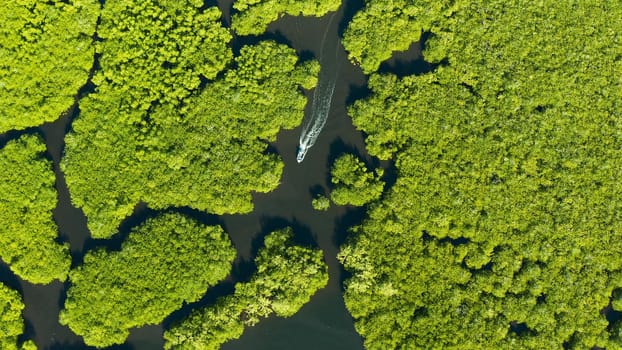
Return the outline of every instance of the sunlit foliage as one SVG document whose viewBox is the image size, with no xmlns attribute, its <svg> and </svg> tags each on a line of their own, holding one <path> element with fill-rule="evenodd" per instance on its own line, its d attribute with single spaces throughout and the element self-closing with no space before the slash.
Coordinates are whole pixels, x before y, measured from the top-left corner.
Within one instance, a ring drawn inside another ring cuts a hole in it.
<svg viewBox="0 0 622 350">
<path fill-rule="evenodd" d="M 124 98 L 112 115 L 126 123 L 139 123 L 145 119 L 148 111 L 157 105 L 168 104 L 178 105 L 201 85 L 201 78 L 212 79 L 228 65 L 232 58 L 232 52 L 228 46 L 231 36 L 226 28 L 222 28 L 220 20 L 221 14 L 217 7 L 209 7 L 202 11 L 203 1 L 190 0 L 172 1 L 145 0 L 141 1 L 125 0 L 105 2 L 98 28 L 98 36 L 103 40 L 97 44 L 97 52 L 101 54 L 99 61 L 101 66 L 93 81 L 99 86 L 98 93 L 106 95 L 110 88 L 123 94 Z"/>
<path fill-rule="evenodd" d="M 240 0 L 233 3 L 233 8 L 238 11 L 232 18 L 232 27 L 239 35 L 257 35 L 265 32 L 269 24 L 286 14 L 294 16 L 311 16 L 320 17 L 332 11 L 336 11 L 341 4 L 341 0 Z"/>
<path fill-rule="evenodd" d="M 365 7 L 355 15 L 345 31 L 343 43 L 351 61 L 360 65 L 364 72 L 368 74 L 377 70 L 382 61 L 389 59 L 393 52 L 407 50 L 410 44 L 419 40 L 424 31 L 446 30 L 443 24 L 450 21 L 454 12 L 467 5 L 480 6 L 478 1 L 461 0 L 453 1 L 439 1 L 421 0 L 417 1 L 401 0 L 365 0 Z M 483 7 L 487 6 L 482 1 Z"/>
<path fill-rule="evenodd" d="M 0 25 L 0 133 L 15 129 L 23 129 L 54 120 L 71 107 L 80 87 L 85 84 L 94 59 L 94 51 L 92 40 L 99 11 L 99 4 L 97 0 L 49 1 L 23 0 L 0 0 Z"/>
<path fill-rule="evenodd" d="M 24 324 L 22 316 L 22 312 L 24 305 L 18 292 L 9 288 L 0 282 L 0 348 L 4 350 L 15 350 L 19 349 L 24 350 L 36 350 L 36 347 L 32 341 L 27 341 L 19 348 L 17 344 L 18 338 L 24 331 Z"/>
<path fill-rule="evenodd" d="M 329 209 L 330 207 L 330 199 L 325 196 L 321 195 L 319 195 L 312 200 L 312 207 L 316 210 L 321 211 L 325 211 Z"/>
<path fill-rule="evenodd" d="M 383 191 L 384 183 L 379 179 L 382 174 L 382 169 L 376 170 L 376 174 L 368 170 L 365 164 L 354 155 L 350 154 L 344 154 L 338 158 L 334 162 L 331 169 L 331 181 L 334 187 L 330 195 L 332 201 L 338 205 L 348 205 L 361 206 L 379 198 Z"/>
<path fill-rule="evenodd" d="M 256 259 L 257 271 L 250 281 L 237 283 L 234 294 L 220 299 L 212 306 L 194 311 L 189 317 L 165 332 L 165 349 L 199 349 L 203 350 L 218 349 L 222 343 L 241 336 L 246 326 L 252 326 L 273 313 L 281 317 L 288 317 L 293 315 L 320 289 L 327 285 L 328 280 L 327 267 L 322 259 L 322 251 L 295 245 L 291 242 L 292 232 L 290 228 L 272 233 L 265 238 L 265 247 L 260 250 Z"/>
<path fill-rule="evenodd" d="M 236 254 L 229 239 L 220 227 L 203 225 L 180 214 L 168 213 L 149 220 L 131 232 L 119 251 L 107 251 L 100 249 L 87 253 L 83 264 L 70 272 L 71 286 L 68 290 L 64 309 L 60 315 L 60 322 L 68 326 L 77 334 L 82 336 L 86 344 L 101 347 L 123 343 L 128 336 L 130 328 L 159 323 L 172 312 L 181 307 L 183 303 L 196 301 L 213 285 L 227 276 Z"/>
<path fill-rule="evenodd" d="M 63 165 L 74 204 L 83 209 L 88 218 L 89 227 L 94 237 L 108 237 L 139 202 L 146 202 L 151 208 L 162 209 L 171 206 L 188 206 L 218 214 L 248 212 L 252 210 L 251 191 L 268 192 L 278 185 L 283 166 L 276 154 L 266 154 L 267 141 L 274 141 L 280 128 L 293 128 L 301 122 L 306 99 L 299 89 L 314 87 L 319 66 L 314 61 L 298 65 L 295 50 L 270 42 L 244 47 L 233 63 L 236 69 L 229 69 L 199 92 L 200 77 L 213 78 L 224 68 L 232 54 L 227 47 L 231 35 L 220 26 L 219 11 L 214 7 L 200 13 L 198 9 L 167 2 L 165 7 L 153 5 L 144 9 L 147 2 L 130 6 L 124 2 L 125 7 L 105 8 L 102 20 L 102 70 L 94 80 L 98 85 L 97 91 L 80 102 L 81 114 L 73 124 L 73 132 L 66 137 L 67 147 Z M 123 25 L 134 30 L 128 34 L 122 30 Z"/>
<path fill-rule="evenodd" d="M 37 137 L 27 135 L 8 142 L 0 151 L 0 221 L 0 256 L 10 267 L 15 274 L 32 283 L 48 283 L 55 279 L 64 281 L 70 265 L 69 248 L 56 242 L 58 230 L 51 214 L 57 203 L 57 195 L 54 187 L 55 179 L 51 162 L 45 158 L 46 145 Z"/>
<path fill-rule="evenodd" d="M 610 328 L 604 314 L 613 290 L 622 286 L 622 187 L 618 184 L 622 169 L 622 93 L 620 75 L 622 71 L 622 7 L 619 3 L 594 1 L 556 2 L 471 1 L 448 17 L 433 5 L 420 4 L 431 17 L 438 18 L 423 56 L 430 62 L 447 61 L 432 73 L 400 79 L 391 75 L 371 75 L 372 96 L 354 104 L 350 111 L 356 126 L 366 133 L 369 152 L 383 159 L 394 158 L 399 178 L 382 202 L 373 204 L 363 225 L 355 230 L 339 257 L 354 276 L 346 282 L 345 300 L 368 349 L 451 347 L 461 348 L 560 349 L 620 348 L 616 327 Z"/>
</svg>

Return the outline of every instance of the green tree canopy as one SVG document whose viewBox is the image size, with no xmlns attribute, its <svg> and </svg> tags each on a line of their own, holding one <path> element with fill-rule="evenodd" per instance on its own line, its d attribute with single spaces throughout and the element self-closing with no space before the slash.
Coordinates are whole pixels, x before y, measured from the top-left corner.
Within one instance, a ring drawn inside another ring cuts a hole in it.
<svg viewBox="0 0 622 350">
<path fill-rule="evenodd" d="M 345 31 L 343 42 L 345 48 L 349 53 L 349 59 L 354 63 L 360 65 L 364 72 L 368 74 L 377 70 L 382 62 L 390 58 L 393 52 L 406 50 L 414 42 L 419 41 L 424 31 L 445 30 L 444 23 L 450 21 L 453 13 L 470 4 L 476 7 L 475 2 L 467 0 L 449 1 L 433 1 L 427 0 L 419 1 L 397 0 L 365 0 L 365 7 L 355 15 Z"/>
<path fill-rule="evenodd" d="M 229 239 L 219 226 L 204 226 L 192 219 L 176 213 L 168 213 L 149 220 L 131 232 L 119 251 L 110 252 L 100 249 L 87 253 L 84 259 L 84 264 L 71 271 L 69 275 L 71 283 L 60 319 L 61 324 L 67 325 L 77 334 L 82 336 L 86 344 L 101 347 L 122 343 L 126 340 L 130 328 L 159 323 L 185 303 L 197 301 L 208 288 L 227 276 L 236 253 Z"/>
<path fill-rule="evenodd" d="M 332 11 L 336 11 L 341 4 L 341 0 L 240 0 L 233 3 L 233 8 L 238 11 L 232 17 L 232 27 L 239 35 L 258 35 L 266 31 L 268 25 L 286 14 L 294 16 L 311 16 L 320 17 Z"/>
<path fill-rule="evenodd" d="M 83 209 L 88 218 L 89 227 L 94 237 L 109 237 L 124 218 L 130 214 L 137 203 L 146 202 L 151 208 L 162 209 L 171 206 L 187 206 L 219 214 L 252 211 L 251 191 L 268 192 L 278 185 L 283 165 L 275 155 L 266 154 L 267 141 L 274 141 L 280 128 L 293 128 L 301 122 L 306 100 L 299 87 L 313 88 L 319 68 L 316 62 L 298 64 L 295 50 L 271 42 L 245 47 L 233 63 L 236 69 L 231 69 L 199 91 L 200 77 L 214 78 L 217 72 L 223 69 L 232 55 L 227 46 L 231 36 L 220 25 L 217 8 L 209 8 L 203 12 L 191 7 L 180 14 L 179 5 L 167 2 L 165 7 L 152 6 L 145 10 L 142 3 L 136 7 L 105 8 L 102 17 L 102 71 L 96 77 L 97 91 L 80 102 L 81 114 L 73 124 L 73 132 L 66 137 L 66 155 L 62 163 L 74 204 Z M 161 47 L 168 47 L 166 60 L 153 65 L 153 54 Z M 117 16 L 126 16 L 127 26 L 136 30 L 129 36 L 115 21 Z M 136 46 L 135 40 L 142 44 L 129 61 L 118 57 L 135 51 L 123 49 L 126 45 Z"/>
<path fill-rule="evenodd" d="M 361 206 L 379 198 L 383 192 L 384 184 L 380 179 L 382 173 L 382 169 L 377 170 L 376 174 L 368 170 L 364 163 L 358 159 L 355 155 L 349 154 L 344 154 L 338 158 L 334 162 L 331 169 L 331 181 L 334 186 L 330 196 L 332 201 L 338 205 L 348 205 Z"/>
<path fill-rule="evenodd" d="M 323 195 L 319 195 L 313 199 L 312 202 L 312 207 L 316 210 L 321 211 L 325 211 L 329 209 L 330 207 L 330 199 Z"/>
<path fill-rule="evenodd" d="M 103 40 L 97 44 L 97 52 L 101 54 L 99 61 L 102 69 L 94 76 L 94 83 L 99 86 L 98 92 L 105 95 L 111 88 L 121 93 L 124 97 L 116 111 L 117 119 L 124 119 L 124 123 L 138 123 L 144 120 L 146 114 L 154 105 L 169 104 L 178 105 L 201 85 L 201 78 L 212 79 L 228 65 L 232 58 L 232 52 L 228 46 L 231 36 L 226 28 L 221 27 L 221 13 L 216 6 L 201 10 L 205 2 L 194 0 L 166 1 L 145 0 L 141 1 L 121 0 L 108 2 L 104 5 L 98 30 L 98 36 Z"/>
<path fill-rule="evenodd" d="M 165 349 L 199 349 L 203 350 L 218 349 L 220 345 L 229 340 L 239 338 L 243 333 L 245 326 L 252 326 L 273 313 L 281 317 L 288 317 L 293 315 L 320 289 L 326 286 L 328 279 L 327 267 L 322 259 L 322 251 L 295 245 L 291 242 L 292 232 L 289 228 L 271 233 L 265 239 L 265 247 L 260 250 L 256 259 L 257 271 L 250 281 L 236 284 L 234 294 L 220 299 L 212 306 L 199 310 L 195 310 L 189 317 L 165 332 Z"/>
<path fill-rule="evenodd" d="M 49 1 L 21 0 L 1 0 L 0 5 L 0 81 L 0 134 L 13 129 L 23 129 L 55 120 L 72 106 L 79 88 L 86 83 L 89 72 L 93 65 L 94 53 L 92 38 L 99 13 L 99 4 L 97 0 Z"/>
<path fill-rule="evenodd" d="M 51 162 L 45 157 L 46 145 L 36 136 L 25 135 L 15 140 L 9 141 L 0 151 L 0 222 L 0 258 L 8 264 L 13 272 L 20 277 L 33 283 L 48 283 L 55 279 L 64 281 L 71 262 L 68 246 L 56 243 L 58 232 L 57 226 L 52 217 L 52 211 L 57 205 L 57 194 L 54 186 L 55 180 Z"/>
<path fill-rule="evenodd" d="M 597 1 L 567 2 L 471 1 L 448 17 L 439 17 L 424 55 L 429 62 L 447 59 L 448 64 L 431 73 L 399 79 L 391 75 L 371 75 L 372 96 L 354 104 L 350 111 L 356 126 L 366 133 L 369 152 L 383 159 L 395 158 L 399 179 L 381 203 L 373 204 L 363 225 L 354 231 L 352 239 L 343 247 L 340 258 L 353 277 L 346 282 L 345 300 L 368 349 L 407 348 L 469 348 L 560 349 L 621 348 L 601 311 L 609 304 L 612 291 L 622 285 L 622 188 L 617 182 L 622 171 L 621 62 L 622 5 Z M 432 5 L 427 8 L 433 18 L 441 13 Z"/>
<path fill-rule="evenodd" d="M 17 346 L 18 337 L 24 332 L 24 324 L 22 316 L 22 312 L 24 305 L 18 292 L 9 288 L 0 282 L 0 348 L 4 350 L 16 350 L 21 348 Z M 36 350 L 36 347 L 32 341 L 26 341 L 21 347 L 22 350 Z"/>
</svg>

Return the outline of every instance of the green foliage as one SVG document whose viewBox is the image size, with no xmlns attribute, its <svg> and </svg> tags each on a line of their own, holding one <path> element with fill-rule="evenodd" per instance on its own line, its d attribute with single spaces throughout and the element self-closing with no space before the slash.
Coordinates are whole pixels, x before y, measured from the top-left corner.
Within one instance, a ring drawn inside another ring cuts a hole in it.
<svg viewBox="0 0 622 350">
<path fill-rule="evenodd" d="M 622 173 L 621 62 L 622 5 L 595 1 L 563 2 L 473 1 L 446 18 L 431 5 L 427 10 L 439 19 L 424 53 L 427 60 L 438 61 L 446 57 L 448 64 L 427 75 L 403 77 L 371 75 L 372 97 L 354 104 L 350 111 L 356 126 L 366 133 L 369 153 L 384 159 L 395 158 L 398 180 L 380 203 L 372 204 L 367 219 L 343 248 L 339 258 L 354 276 L 346 282 L 345 300 L 368 349 L 409 348 L 463 348 L 560 349 L 565 342 L 570 349 L 621 348 L 601 311 L 607 306 L 613 289 L 622 287 L 622 191 L 618 175 Z M 524 324 L 528 330 L 520 335 L 510 329 L 511 323 Z"/>
<path fill-rule="evenodd" d="M 199 87 L 202 78 L 212 79 L 225 68 L 232 58 L 232 52 L 228 47 L 231 37 L 227 29 L 223 28 L 220 21 L 221 13 L 217 7 L 208 7 L 205 11 L 199 10 L 205 3 L 195 0 L 167 1 L 146 0 L 142 1 L 121 0 L 107 2 L 102 11 L 98 34 L 103 41 L 97 45 L 97 52 L 101 54 L 100 62 L 101 68 L 92 81 L 100 87 L 98 93 L 106 93 L 108 88 L 121 92 L 124 98 L 116 112 L 125 118 L 138 117 L 124 121 L 137 123 L 154 104 L 169 104 L 177 105 Z M 131 113 L 136 110 L 143 113 Z"/>
<path fill-rule="evenodd" d="M 197 92 L 200 76 L 212 78 L 225 67 L 231 54 L 227 48 L 230 36 L 220 25 L 217 8 L 208 8 L 204 13 L 184 8 L 185 15 L 171 15 L 179 12 L 174 2 L 167 2 L 165 7 L 152 6 L 143 11 L 146 2 L 129 8 L 105 8 L 102 17 L 102 37 L 107 38 L 102 45 L 102 71 L 94 81 L 98 84 L 97 91 L 80 102 L 81 114 L 73 124 L 73 132 L 66 137 L 66 155 L 62 163 L 74 204 L 85 212 L 92 235 L 99 238 L 109 237 L 124 218 L 130 214 L 137 203 L 145 202 L 152 208 L 161 209 L 173 206 L 188 206 L 218 214 L 250 212 L 252 208 L 251 191 L 268 192 L 278 185 L 283 166 L 276 155 L 266 153 L 267 141 L 273 141 L 281 128 L 295 128 L 302 118 L 306 99 L 298 89 L 314 87 L 319 67 L 314 61 L 298 65 L 295 50 L 270 42 L 244 47 L 234 63 L 236 69 L 229 70 L 201 91 Z M 127 62 L 120 59 L 130 49 L 120 51 L 123 46 L 137 46 L 137 40 L 144 46 Z M 131 36 L 121 30 L 116 17 L 123 15 L 135 30 Z M 168 48 L 169 54 L 161 58 L 166 60 L 153 65 L 153 51 L 162 46 Z M 159 13 L 155 20 L 150 12 Z M 176 57 L 175 64 L 166 64 Z M 137 39 L 132 36 L 145 32 Z M 132 14 L 141 14 L 135 20 Z"/>
<path fill-rule="evenodd" d="M 71 262 L 68 247 L 56 243 L 57 227 L 51 214 L 58 200 L 54 186 L 55 180 L 51 162 L 45 158 L 46 146 L 37 136 L 23 136 L 16 140 L 9 141 L 4 148 L 0 149 L 0 192 L 0 223 L 0 256 L 10 267 L 13 272 L 20 277 L 33 283 L 48 283 L 55 279 L 64 281 Z"/>
<path fill-rule="evenodd" d="M 128 336 L 130 328 L 159 323 L 168 315 L 186 303 L 197 301 L 208 288 L 227 276 L 236 253 L 220 226 L 204 226 L 195 221 L 180 214 L 170 213 L 149 220 L 131 232 L 119 251 L 110 252 L 99 249 L 86 254 L 84 264 L 69 272 L 71 286 L 68 290 L 64 308 L 59 316 L 61 324 L 67 325 L 77 334 L 83 336 L 86 344 L 101 347 L 123 343 Z"/>
<path fill-rule="evenodd" d="M 336 11 L 341 4 L 341 0 L 240 0 L 233 3 L 233 8 L 238 11 L 232 18 L 232 28 L 240 35 L 259 35 L 266 31 L 268 25 L 286 14 L 293 16 L 311 16 L 320 17 L 332 11 Z"/>
<path fill-rule="evenodd" d="M 36 345 L 32 340 L 29 340 L 25 342 L 21 345 L 21 350 L 37 350 L 37 346 Z"/>
<path fill-rule="evenodd" d="M 622 289 L 617 289 L 613 291 L 612 306 L 613 310 L 615 310 L 619 312 L 622 312 Z"/>
<path fill-rule="evenodd" d="M 24 323 L 22 317 L 22 311 L 24 307 L 20 296 L 18 292 L 9 288 L 0 282 L 0 348 L 4 350 L 18 350 L 17 342 L 18 338 L 23 332 L 24 328 Z M 28 341 L 21 346 L 21 350 L 36 350 L 36 347 L 32 341 Z"/>
<path fill-rule="evenodd" d="M 368 170 L 363 162 L 359 160 L 356 156 L 349 154 L 344 154 L 335 160 L 331 169 L 331 181 L 335 187 L 331 193 L 331 198 L 334 203 L 338 205 L 348 205 L 361 206 L 378 199 L 383 192 L 384 184 L 380 179 L 382 175 L 382 169 L 376 170 L 376 174 Z"/>
<path fill-rule="evenodd" d="M 312 207 L 316 210 L 321 211 L 325 211 L 329 209 L 330 207 L 330 200 L 326 197 L 322 195 L 318 196 L 312 200 Z"/>
<path fill-rule="evenodd" d="M 50 1 L 20 0 L 1 0 L 0 6 L 0 83 L 0 134 L 13 129 L 23 129 L 54 120 L 71 107 L 80 87 L 85 84 L 90 70 L 93 64 L 94 52 L 92 45 L 92 39 L 100 7 L 96 0 Z"/>
<path fill-rule="evenodd" d="M 470 3 L 476 6 L 474 2 L 466 0 L 452 1 L 433 1 L 427 0 L 419 1 L 397 0 L 366 0 L 365 8 L 356 14 L 348 26 L 344 34 L 343 43 L 345 48 L 349 53 L 349 57 L 352 62 L 360 65 L 364 72 L 368 74 L 377 70 L 382 61 L 389 59 L 394 51 L 405 51 L 413 42 L 419 41 L 424 31 L 435 31 L 439 26 L 439 22 L 444 21 L 460 8 Z M 441 30 L 447 29 L 441 26 Z"/>
<path fill-rule="evenodd" d="M 251 326 L 273 313 L 281 317 L 288 317 L 293 315 L 320 289 L 327 285 L 328 280 L 327 267 L 323 261 L 321 251 L 293 245 L 291 241 L 292 235 L 291 228 L 274 232 L 265 238 L 265 247 L 260 250 L 256 259 L 257 271 L 250 281 L 236 284 L 234 294 L 220 299 L 212 306 L 200 310 L 196 310 L 185 320 L 165 332 L 165 349 L 218 349 L 223 342 L 241 337 L 245 326 Z"/>
</svg>

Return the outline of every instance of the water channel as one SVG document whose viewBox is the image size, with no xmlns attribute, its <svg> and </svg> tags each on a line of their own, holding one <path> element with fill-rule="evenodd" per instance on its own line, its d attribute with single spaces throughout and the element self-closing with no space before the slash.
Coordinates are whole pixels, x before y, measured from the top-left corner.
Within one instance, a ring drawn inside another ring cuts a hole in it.
<svg viewBox="0 0 622 350">
<path fill-rule="evenodd" d="M 344 152 L 355 153 L 374 166 L 390 167 L 390 163 L 373 160 L 365 152 L 363 135 L 354 128 L 346 112 L 346 105 L 367 94 L 366 79 L 360 69 L 350 64 L 339 38 L 346 24 L 363 5 L 363 0 L 344 1 L 332 23 L 329 14 L 321 18 L 310 18 L 286 16 L 271 25 L 267 34 L 259 38 L 234 38 L 234 50 L 247 43 L 263 39 L 272 39 L 290 45 L 304 58 L 317 58 L 321 50 L 323 34 L 327 31 L 325 47 L 334 47 L 334 61 L 321 60 L 336 65 L 330 70 L 337 72 L 337 80 L 328 120 L 316 143 L 300 164 L 295 160 L 301 128 L 281 131 L 270 149 L 281 155 L 285 165 L 281 184 L 273 193 L 253 195 L 255 211 L 246 215 L 225 215 L 217 217 L 190 210 L 186 211 L 202 221 L 220 224 L 229 234 L 239 254 L 231 275 L 227 280 L 209 290 L 203 299 L 172 314 L 163 324 L 134 329 L 125 344 L 110 349 L 163 349 L 162 333 L 166 325 L 185 316 L 194 307 L 207 305 L 220 295 L 232 293 L 235 281 L 248 279 L 252 271 L 252 258 L 265 235 L 275 229 L 293 225 L 299 241 L 322 248 L 329 270 L 330 280 L 327 287 L 321 290 L 295 316 L 288 318 L 271 317 L 246 330 L 241 338 L 225 344 L 222 348 L 228 350 L 241 349 L 325 349 L 355 350 L 363 348 L 362 339 L 355 331 L 351 317 L 344 305 L 342 294 L 343 271 L 336 259 L 339 247 L 346 237 L 348 227 L 362 221 L 364 209 L 332 206 L 327 212 L 314 211 L 311 205 L 312 197 L 319 193 L 328 194 L 330 190 L 328 174 L 331 161 Z M 121 225 L 120 233 L 110 240 L 100 241 L 92 240 L 86 227 L 86 219 L 80 210 L 72 206 L 63 175 L 58 166 L 64 148 L 64 135 L 71 129 L 71 122 L 80 111 L 76 105 L 67 114 L 55 122 L 46 124 L 38 129 L 44 137 L 56 172 L 59 203 L 53 214 L 59 227 L 61 240 L 70 243 L 74 265 L 80 264 L 86 251 L 97 246 L 105 246 L 117 250 L 129 229 L 153 213 L 143 205 L 138 206 L 133 215 Z M 33 339 L 40 349 L 89 349 L 80 338 L 58 323 L 58 313 L 63 305 L 68 284 L 55 282 L 45 286 L 33 285 L 14 276 L 4 264 L 0 263 L 0 280 L 19 291 L 23 296 L 26 307 L 24 313 L 27 328 L 23 339 Z M 385 69 L 404 69 L 401 59 L 408 61 L 419 56 L 420 48 L 415 45 L 407 52 L 385 64 Z M 230 23 L 231 0 L 219 0 L 218 5 L 223 12 L 223 23 Z M 93 88 L 88 83 L 83 92 Z M 15 135 L 0 135 L 8 139 Z M 313 93 L 308 92 L 309 102 Z"/>
</svg>

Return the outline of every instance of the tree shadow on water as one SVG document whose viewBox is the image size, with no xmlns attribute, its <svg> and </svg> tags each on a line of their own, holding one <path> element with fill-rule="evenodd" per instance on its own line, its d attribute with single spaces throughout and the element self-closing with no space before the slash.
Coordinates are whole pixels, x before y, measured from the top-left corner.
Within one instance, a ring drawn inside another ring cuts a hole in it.
<svg viewBox="0 0 622 350">
<path fill-rule="evenodd" d="M 19 130 L 14 130 L 8 131 L 0 135 L 0 149 L 4 148 L 8 142 L 18 139 L 25 135 L 38 135 L 42 137 L 37 127 L 32 127 L 27 129 Z"/>
<path fill-rule="evenodd" d="M 420 40 L 412 43 L 406 51 L 394 52 L 391 58 L 381 63 L 378 72 L 381 73 L 391 73 L 401 78 L 412 75 L 420 75 L 433 72 L 437 67 L 447 65 L 448 61 L 445 59 L 438 63 L 434 63 L 428 62 L 424 59 L 423 54 L 427 40 L 433 35 L 431 32 L 423 32 L 421 35 Z"/>
<path fill-rule="evenodd" d="M 346 108 L 351 105 L 358 100 L 362 100 L 371 96 L 373 91 L 369 88 L 367 78 L 364 85 L 359 85 L 351 84 L 349 85 L 348 94 L 346 97 Z"/>
<path fill-rule="evenodd" d="M 104 248 L 110 251 L 120 251 L 123 243 L 134 228 L 141 225 L 148 219 L 156 217 L 160 212 L 149 208 L 145 203 L 141 202 L 135 206 L 133 213 L 122 221 L 116 233 L 109 238 L 105 239 L 95 239 L 90 237 L 85 241 L 83 251 L 79 254 L 73 257 L 72 269 L 80 265 L 83 263 L 84 255 L 88 252 L 96 248 Z"/>
<path fill-rule="evenodd" d="M 17 291 L 22 295 L 23 291 L 18 277 L 11 271 L 9 265 L 4 262 L 5 261 L 0 260 L 0 282 L 10 288 Z"/>
<path fill-rule="evenodd" d="M 346 0 L 341 6 L 345 6 L 341 20 L 339 23 L 338 33 L 340 37 L 342 37 L 349 24 L 352 20 L 355 15 L 365 7 L 365 0 Z"/>
<path fill-rule="evenodd" d="M 338 138 L 330 144 L 329 154 L 327 158 L 327 169 L 331 169 L 333 164 L 337 158 L 345 154 L 351 154 L 363 162 L 368 169 L 373 170 L 382 166 L 381 162 L 376 158 L 369 155 L 365 150 L 361 150 L 357 147 L 349 144 L 346 144 L 342 138 Z M 327 175 L 326 183 L 330 184 L 330 171 Z"/>
<path fill-rule="evenodd" d="M 335 220 L 335 228 L 332 239 L 335 246 L 339 247 L 340 251 L 342 245 L 347 242 L 348 238 L 352 233 L 351 232 L 352 227 L 359 225 L 362 223 L 366 216 L 366 207 L 348 207 L 346 213 Z M 344 269 L 343 265 L 339 263 L 339 284 L 343 293 L 344 289 L 344 281 L 352 276 L 350 272 Z"/>
<path fill-rule="evenodd" d="M 17 342 L 18 344 L 22 344 L 27 341 L 30 340 L 34 339 L 36 335 L 36 330 L 35 332 L 34 326 L 30 320 L 26 318 L 24 318 L 24 330 L 22 334 L 18 336 Z"/>
<path fill-rule="evenodd" d="M 274 32 L 265 32 L 262 34 L 258 35 L 238 36 L 233 33 L 232 48 L 235 57 L 238 57 L 242 48 L 246 46 L 253 46 L 265 41 L 273 41 L 279 44 L 285 45 L 291 48 L 293 45 L 291 41 L 279 31 Z"/>
<path fill-rule="evenodd" d="M 248 282 L 255 273 L 257 269 L 254 260 L 258 252 L 264 245 L 264 238 L 272 232 L 288 227 L 292 227 L 295 234 L 294 239 L 295 243 L 309 245 L 310 241 L 315 242 L 311 237 L 309 229 L 300 224 L 295 221 L 292 223 L 282 218 L 274 217 L 264 217 L 261 219 L 262 225 L 262 231 L 253 238 L 251 258 L 248 260 L 243 259 L 239 254 L 232 266 L 232 270 L 227 278 L 214 286 L 210 287 L 201 299 L 195 302 L 186 304 L 178 310 L 169 315 L 162 324 L 165 330 L 170 329 L 172 325 L 187 318 L 194 310 L 201 309 L 215 304 L 219 298 L 233 294 L 235 290 L 235 284 L 241 282 Z"/>
<path fill-rule="evenodd" d="M 262 216 L 261 223 L 262 231 L 258 235 L 254 237 L 252 244 L 252 254 L 253 258 L 257 256 L 258 251 L 264 246 L 264 240 L 266 236 L 275 231 L 291 227 L 293 232 L 293 243 L 297 245 L 312 247 L 318 247 L 317 241 L 310 229 L 294 218 L 292 221 L 279 217 Z"/>
<path fill-rule="evenodd" d="M 321 185 L 317 184 L 318 185 L 314 185 L 309 188 L 309 194 L 310 194 L 312 198 L 316 198 L 319 196 L 328 196 L 328 195 L 325 188 Z"/>
<path fill-rule="evenodd" d="M 45 350 L 96 350 L 97 348 L 85 345 L 84 343 L 80 342 L 73 343 L 69 342 L 59 342 L 45 348 Z M 121 345 L 122 346 L 115 346 L 107 348 L 105 349 L 109 350 L 133 350 L 133 347 L 129 346 L 125 346 Z"/>
</svg>

